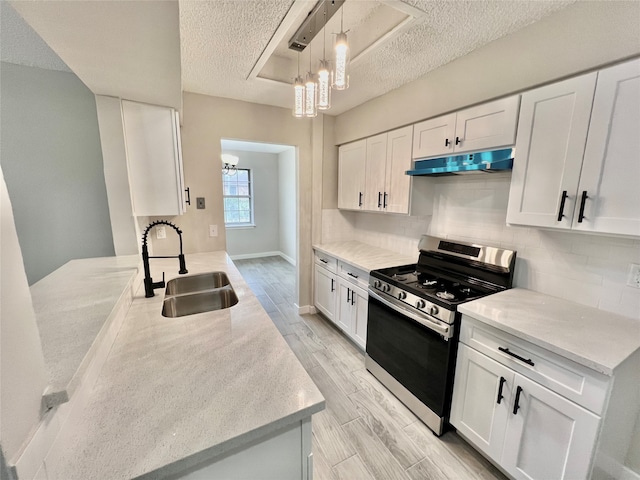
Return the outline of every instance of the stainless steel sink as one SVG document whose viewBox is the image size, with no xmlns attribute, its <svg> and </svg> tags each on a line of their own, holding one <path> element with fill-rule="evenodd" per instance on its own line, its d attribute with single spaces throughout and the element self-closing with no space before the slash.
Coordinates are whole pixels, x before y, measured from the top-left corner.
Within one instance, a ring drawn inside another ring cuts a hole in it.
<svg viewBox="0 0 640 480">
<path fill-rule="evenodd" d="M 220 288 L 231 284 L 225 272 L 217 271 L 175 278 L 167 282 L 165 293 L 167 295 L 177 295 L 198 292 Z"/>
<path fill-rule="evenodd" d="M 163 316 L 172 318 L 228 308 L 238 303 L 238 298 L 232 286 L 228 285 L 223 287 L 212 290 L 195 293 L 172 296 L 165 298 L 162 311 Z"/>
</svg>

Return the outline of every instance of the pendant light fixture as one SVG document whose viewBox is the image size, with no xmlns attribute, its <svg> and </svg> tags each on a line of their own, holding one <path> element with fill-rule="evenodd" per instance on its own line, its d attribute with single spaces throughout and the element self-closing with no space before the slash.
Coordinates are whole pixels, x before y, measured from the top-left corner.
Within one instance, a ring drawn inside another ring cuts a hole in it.
<svg viewBox="0 0 640 480">
<path fill-rule="evenodd" d="M 294 103 L 293 116 L 298 118 L 305 117 L 305 88 L 304 81 L 300 73 L 300 53 L 298 53 L 298 74 L 294 81 Z"/>
<path fill-rule="evenodd" d="M 317 87 L 316 76 L 313 74 L 311 64 L 312 63 L 311 56 L 311 49 L 309 46 L 309 71 L 307 75 L 304 87 L 305 89 L 305 94 L 304 117 L 317 117 Z"/>
<path fill-rule="evenodd" d="M 337 34 L 334 48 L 335 60 L 334 65 L 335 67 L 333 83 L 332 87 L 337 90 L 343 90 L 349 88 L 349 76 L 348 71 L 350 56 L 347 35 L 343 28 L 344 4 L 341 9 L 341 30 L 339 34 Z"/>
<path fill-rule="evenodd" d="M 320 62 L 320 67 L 318 71 L 318 83 L 317 106 L 318 110 L 326 110 L 330 108 L 331 96 L 331 71 L 330 64 L 326 59 L 326 6 L 325 4 L 324 17 L 325 28 L 323 26 L 323 58 Z"/>
</svg>

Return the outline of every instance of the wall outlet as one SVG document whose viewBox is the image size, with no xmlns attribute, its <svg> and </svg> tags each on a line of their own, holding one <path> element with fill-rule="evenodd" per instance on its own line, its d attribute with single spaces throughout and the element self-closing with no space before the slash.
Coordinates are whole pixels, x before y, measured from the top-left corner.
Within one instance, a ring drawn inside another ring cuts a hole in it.
<svg viewBox="0 0 640 480">
<path fill-rule="evenodd" d="M 212 237 L 217 237 L 218 235 L 218 226 L 216 225 L 209 225 L 209 236 Z"/>
<path fill-rule="evenodd" d="M 629 273 L 627 283 L 630 287 L 640 288 L 640 265 L 631 263 L 629 267 Z"/>
<path fill-rule="evenodd" d="M 160 226 L 156 226 L 156 233 L 157 239 L 165 239 L 166 237 L 166 230 L 165 226 L 159 225 Z"/>
<path fill-rule="evenodd" d="M 205 209 L 205 198 L 203 197 L 197 197 L 196 201 L 197 203 L 197 209 Z"/>
</svg>

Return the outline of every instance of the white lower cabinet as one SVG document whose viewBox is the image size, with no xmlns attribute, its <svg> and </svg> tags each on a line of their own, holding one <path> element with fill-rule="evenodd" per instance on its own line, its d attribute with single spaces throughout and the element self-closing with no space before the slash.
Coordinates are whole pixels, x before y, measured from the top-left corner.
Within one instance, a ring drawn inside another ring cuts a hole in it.
<svg viewBox="0 0 640 480">
<path fill-rule="evenodd" d="M 337 289 L 336 274 L 321 266 L 315 264 L 315 306 L 330 320 L 335 321 L 335 316 L 337 293 Z"/>
<path fill-rule="evenodd" d="M 338 288 L 339 292 L 336 322 L 338 326 L 364 349 L 366 345 L 367 318 L 368 302 L 368 294 L 365 290 L 338 276 Z"/>
<path fill-rule="evenodd" d="M 590 463 L 599 429 L 600 417 L 464 344 L 460 344 L 457 362 L 451 418 L 451 422 L 461 434 L 500 466 L 510 475 L 519 479 L 580 479 L 589 477 Z"/>
</svg>

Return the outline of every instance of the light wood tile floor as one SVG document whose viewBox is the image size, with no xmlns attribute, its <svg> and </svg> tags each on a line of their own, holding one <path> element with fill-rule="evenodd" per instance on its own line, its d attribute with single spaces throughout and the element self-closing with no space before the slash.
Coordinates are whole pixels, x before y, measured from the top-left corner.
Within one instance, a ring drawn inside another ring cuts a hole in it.
<svg viewBox="0 0 640 480">
<path fill-rule="evenodd" d="M 319 315 L 298 315 L 295 306 L 295 268 L 279 257 L 267 257 L 259 259 L 235 260 L 235 264 L 287 342 L 325 397 L 327 409 L 313 416 L 314 480 L 362 479 L 387 480 L 395 479 L 414 480 L 470 479 L 501 480 L 506 478 L 453 431 L 437 437 L 365 369 L 363 353 L 327 320 Z"/>
</svg>

